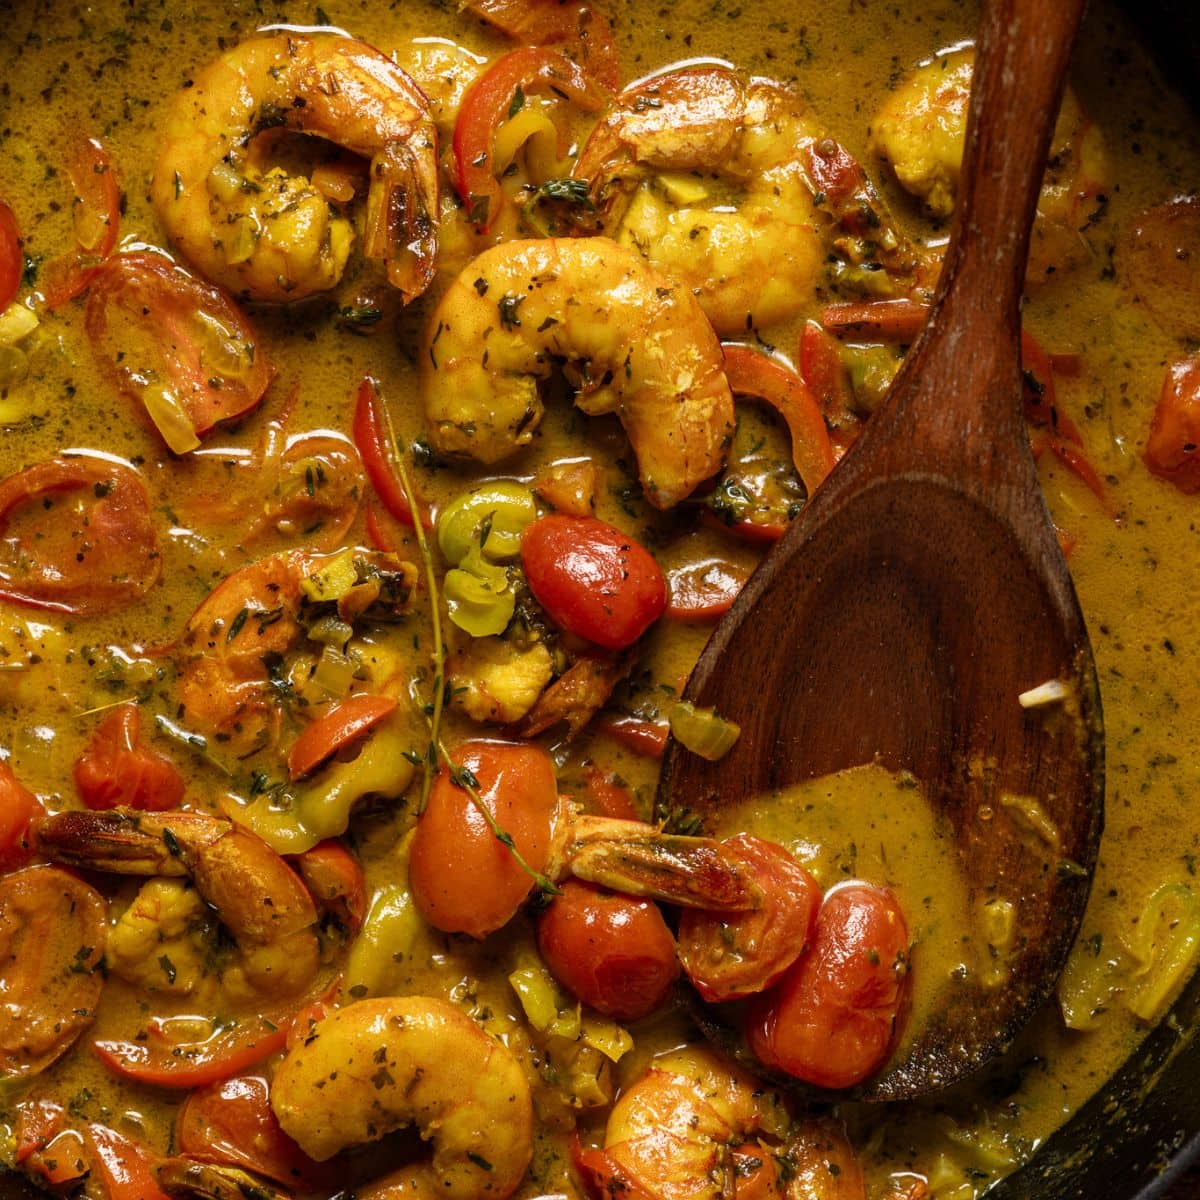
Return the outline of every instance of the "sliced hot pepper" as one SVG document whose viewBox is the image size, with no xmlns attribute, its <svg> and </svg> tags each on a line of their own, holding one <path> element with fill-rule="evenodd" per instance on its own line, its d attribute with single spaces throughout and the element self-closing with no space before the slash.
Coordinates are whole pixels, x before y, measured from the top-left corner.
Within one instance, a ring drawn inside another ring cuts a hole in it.
<svg viewBox="0 0 1200 1200">
<path fill-rule="evenodd" d="M 353 422 L 353 437 L 367 476 L 384 507 L 392 517 L 411 528 L 415 525 L 412 510 L 394 465 L 386 423 L 381 408 L 382 403 L 375 381 L 368 376 L 360 384 Z M 428 511 L 421 511 L 421 522 L 425 528 L 432 529 L 433 523 Z"/>
<path fill-rule="evenodd" d="M 0 313 L 4 310 L 16 299 L 23 271 L 23 265 L 20 236 L 15 217 L 11 209 L 4 201 L 0 200 Z"/>
</svg>

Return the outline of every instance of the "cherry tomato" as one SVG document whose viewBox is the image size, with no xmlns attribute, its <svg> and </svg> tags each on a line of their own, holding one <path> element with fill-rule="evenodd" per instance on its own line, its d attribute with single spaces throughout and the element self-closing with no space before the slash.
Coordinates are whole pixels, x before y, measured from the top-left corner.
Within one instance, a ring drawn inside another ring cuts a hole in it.
<svg viewBox="0 0 1200 1200">
<path fill-rule="evenodd" d="M 109 612 L 139 600 L 159 578 L 161 559 L 146 491 L 138 475 L 129 468 L 99 457 L 62 455 L 39 463 L 0 482 L 0 598 L 33 607 L 86 615 Z"/>
<path fill-rule="evenodd" d="M 666 606 L 666 587 L 663 574 L 652 556 L 639 543 L 615 527 L 597 519 L 552 514 L 535 520 L 522 535 L 522 561 L 531 591 L 556 624 L 577 636 L 610 649 L 622 649 L 632 644 L 662 615 Z"/>
<path fill-rule="evenodd" d="M 778 1200 L 783 1190 L 780 1181 L 780 1170 L 776 1155 L 770 1148 L 760 1143 L 750 1142 L 736 1146 L 731 1149 L 734 1179 L 734 1200 Z"/>
<path fill-rule="evenodd" d="M 81 294 L 90 284 L 116 246 L 119 228 L 120 192 L 109 154 L 101 142 L 93 138 L 76 138 L 69 148 L 65 164 L 75 192 L 72 212 L 76 243 L 74 251 L 47 264 L 43 272 L 44 292 L 47 307 L 52 310 Z"/>
<path fill-rule="evenodd" d="M 866 177 L 860 164 L 847 150 L 831 138 L 825 138 L 811 143 L 807 155 L 808 173 L 813 186 L 833 208 L 838 208 L 852 198 L 855 192 L 865 185 Z"/>
<path fill-rule="evenodd" d="M 666 611 L 667 617 L 684 622 L 700 622 L 714 620 L 729 610 L 751 573 L 748 567 L 714 555 L 702 559 L 689 561 L 668 571 L 667 581 L 670 598 Z"/>
<path fill-rule="evenodd" d="M 24 268 L 19 230 L 12 210 L 4 201 L 0 200 L 0 312 L 2 312 L 15 300 L 18 293 Z"/>
<path fill-rule="evenodd" d="M 664 1000 L 679 974 L 674 941 L 658 907 L 651 901 L 612 893 L 572 878 L 561 885 L 561 892 L 539 918 L 537 934 L 540 953 L 554 977 L 578 999 L 603 1014 L 622 1021 L 638 1020 L 656 1009 Z"/>
<path fill-rule="evenodd" d="M 199 437 L 219 423 L 239 417 L 257 406 L 274 376 L 274 369 L 248 320 L 226 292 L 202 280 L 157 253 L 121 253 L 109 259 L 95 275 L 86 313 L 86 327 L 97 361 L 118 388 L 134 402 L 140 415 L 149 419 L 174 453 L 183 453 L 199 445 Z"/>
<path fill-rule="evenodd" d="M 494 139 L 498 128 L 510 114 L 517 93 L 549 88 L 574 100 L 584 111 L 597 112 L 605 106 L 609 92 L 595 84 L 579 66 L 556 51 L 535 46 L 516 50 L 502 57 L 472 83 L 462 98 L 452 139 L 456 166 L 456 188 L 468 212 L 468 219 L 485 233 L 500 212 L 506 199 L 497 179 L 493 158 Z M 531 10 L 527 0 L 504 1 L 516 13 Z M 570 6 L 551 5 L 562 13 L 570 12 Z"/>
<path fill-rule="evenodd" d="M 1174 484 L 1180 491 L 1191 494 L 1200 491 L 1200 354 L 1195 354 L 1171 364 L 1167 371 L 1162 390 L 1155 409 L 1144 454 L 1144 460 L 1151 471 Z"/>
<path fill-rule="evenodd" d="M 359 693 L 348 697 L 305 727 L 292 746 L 288 754 L 289 777 L 294 781 L 308 775 L 327 759 L 363 737 L 381 721 L 395 710 L 397 701 L 392 697 Z"/>
<path fill-rule="evenodd" d="M 819 885 L 783 846 L 741 833 L 723 843 L 738 865 L 742 866 L 762 892 L 761 908 L 744 912 L 718 914 L 695 909 L 681 911 L 678 930 L 679 958 L 684 970 L 705 1001 L 714 1002 L 733 1000 L 766 990 L 798 959 L 812 938 L 821 897 Z"/>
<path fill-rule="evenodd" d="M 342 843 L 335 839 L 328 839 L 297 856 L 294 865 L 315 901 L 323 908 L 333 912 L 348 931 L 353 932 L 360 928 L 366 911 L 366 886 L 362 869 L 358 861 Z"/>
<path fill-rule="evenodd" d="M 748 1013 L 746 1032 L 752 1051 L 764 1064 L 821 1087 L 847 1088 L 869 1077 L 883 1064 L 892 1046 L 909 990 L 907 924 L 892 894 L 882 889 L 855 883 L 836 888 L 828 894 L 818 914 L 810 950 L 789 969 L 777 986 L 757 999 Z"/>
<path fill-rule="evenodd" d="M 191 1092 L 178 1114 L 175 1141 L 179 1152 L 206 1160 L 229 1163 L 246 1168 L 285 1185 L 302 1185 L 304 1191 L 323 1190 L 335 1182 L 331 1169 L 310 1159 L 280 1127 L 269 1102 L 270 1090 L 267 1078 L 257 1075 L 239 1075 Z"/>
<path fill-rule="evenodd" d="M 63 1128 L 64 1108 L 49 1099 L 26 1100 L 17 1105 L 14 1135 L 16 1144 L 12 1160 L 28 1174 L 38 1176 L 49 1185 L 60 1185 L 74 1182 L 86 1174 L 89 1166 L 82 1137 L 77 1130 Z"/>
<path fill-rule="evenodd" d="M 93 1151 L 92 1157 L 104 1187 L 104 1194 L 111 1200 L 170 1200 L 158 1186 L 148 1151 L 139 1144 L 110 1128 L 94 1123 L 87 1126 L 87 1136 Z"/>
<path fill-rule="evenodd" d="M 1130 285 L 1158 322 L 1171 332 L 1192 339 L 1200 339 L 1200 227 L 1200 195 L 1180 196 L 1145 211 L 1130 225 L 1118 248 L 1117 263 L 1120 274 Z"/>
<path fill-rule="evenodd" d="M 19 782 L 7 762 L 0 761 L 0 871 L 8 871 L 25 865 L 34 857 L 33 831 L 37 823 L 45 814 L 45 810 L 34 794 Z"/>
<path fill-rule="evenodd" d="M 820 407 L 800 376 L 760 351 L 748 346 L 727 343 L 723 346 L 726 375 L 731 389 L 736 394 L 751 396 L 766 401 L 783 417 L 791 436 L 793 462 L 810 497 L 837 462 Z"/>
<path fill-rule="evenodd" d="M 385 509 L 394 519 L 411 528 L 415 525 L 408 497 L 394 466 L 389 436 L 376 383 L 369 377 L 364 377 L 359 387 L 353 422 L 353 437 L 367 476 Z M 426 508 L 420 514 L 423 528 L 432 529 L 432 519 Z"/>
<path fill-rule="evenodd" d="M 446 932 L 463 932 L 480 940 L 506 924 L 529 895 L 533 880 L 494 834 L 470 795 L 444 770 L 435 781 L 427 806 L 416 827 L 410 851 L 410 885 L 417 908 L 429 923 Z M 452 754 L 456 771 L 465 768 L 474 779 L 480 799 L 533 871 L 543 871 L 550 853 L 552 826 L 559 802 L 553 764 L 546 753 L 534 745 L 468 741 Z"/>
<path fill-rule="evenodd" d="M 645 758 L 661 758 L 664 754 L 669 733 L 669 727 L 666 721 L 651 721 L 636 717 L 613 714 L 603 714 L 594 722 L 597 729 L 605 733 L 631 752 Z"/>
<path fill-rule="evenodd" d="M 76 787 L 83 802 L 89 809 L 108 809 L 123 806 L 149 811 L 163 811 L 177 807 L 182 800 L 185 789 L 184 780 L 170 759 L 149 749 L 142 743 L 140 710 L 135 702 L 128 702 L 110 711 L 96 728 L 87 746 L 75 763 L 73 772 Z"/>
<path fill-rule="evenodd" d="M 607 773 L 592 765 L 586 772 L 586 792 L 591 811 L 607 817 L 625 820 L 640 820 L 641 816 L 631 790 L 615 776 Z"/>
</svg>

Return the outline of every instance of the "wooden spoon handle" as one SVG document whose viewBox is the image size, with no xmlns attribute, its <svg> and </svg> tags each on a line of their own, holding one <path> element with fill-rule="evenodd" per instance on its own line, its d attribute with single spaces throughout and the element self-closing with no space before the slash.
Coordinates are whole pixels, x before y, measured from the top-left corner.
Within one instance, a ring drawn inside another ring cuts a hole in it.
<svg viewBox="0 0 1200 1200">
<path fill-rule="evenodd" d="M 943 273 L 942 294 L 945 306 L 979 303 L 983 309 L 972 317 L 973 327 L 982 328 L 990 319 L 996 332 L 1017 333 L 1023 274 L 1017 265 L 1026 261 L 1031 227 L 1055 123 L 1046 116 L 1058 110 L 1073 42 L 1086 0 L 991 0 L 981 15 L 967 134 L 956 210 L 958 215 Z M 967 314 L 959 309 L 950 323 L 962 327 Z M 966 289 L 958 285 L 965 272 L 970 284 Z"/>
<path fill-rule="evenodd" d="M 909 353 L 882 412 L 868 425 L 858 473 L 918 469 L 966 480 L 1008 479 L 1015 495 L 1037 484 L 1025 437 L 1018 366 L 1021 296 L 1031 228 L 1073 41 L 1086 0 L 985 0 L 981 19 L 956 216 L 931 314 L 922 335 Z"/>
</svg>

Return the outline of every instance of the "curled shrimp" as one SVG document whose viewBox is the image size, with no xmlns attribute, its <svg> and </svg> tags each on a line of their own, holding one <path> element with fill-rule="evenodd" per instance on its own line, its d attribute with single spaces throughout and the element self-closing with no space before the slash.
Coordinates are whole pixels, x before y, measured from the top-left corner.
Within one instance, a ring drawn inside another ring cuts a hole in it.
<svg viewBox="0 0 1200 1200">
<path fill-rule="evenodd" d="M 281 716 L 280 691 L 272 682 L 271 671 L 286 671 L 283 658 L 307 639 L 301 616 L 316 617 L 326 609 L 349 623 L 362 614 L 393 616 L 405 609 L 413 586 L 415 569 L 392 554 L 354 549 L 323 555 L 296 550 L 270 555 L 232 573 L 215 588 L 192 615 L 173 653 L 179 665 L 178 693 L 180 717 L 191 730 L 213 735 L 235 752 L 245 753 L 276 741 Z M 322 579 L 346 567 L 352 572 L 352 585 L 334 600 L 321 601 Z"/>
<path fill-rule="evenodd" d="M 655 1058 L 649 1068 L 625 1089 L 613 1107 L 605 1130 L 604 1149 L 583 1154 L 581 1165 L 594 1193 L 611 1200 L 628 1193 L 652 1200 L 722 1200 L 742 1194 L 794 1200 L 865 1200 L 863 1177 L 854 1153 L 840 1130 L 830 1121 L 809 1121 L 794 1127 L 779 1095 L 708 1048 L 691 1046 Z"/>
<path fill-rule="evenodd" d="M 605 231 L 640 251 L 654 268 L 692 289 L 720 335 L 743 335 L 748 325 L 773 323 L 794 317 L 811 298 L 823 274 L 824 249 L 804 164 L 805 149 L 819 136 L 792 90 L 769 80 L 747 80 L 727 68 L 708 66 L 670 72 L 630 87 L 615 100 L 591 136 L 574 170 L 576 177 L 587 179 Z"/>
<path fill-rule="evenodd" d="M 544 412 L 538 386 L 559 362 L 576 387 L 576 405 L 589 414 L 616 413 L 630 439 L 647 499 L 658 508 L 669 508 L 722 468 L 735 423 L 719 342 L 692 293 L 654 270 L 634 251 L 600 238 L 514 241 L 479 254 L 453 282 L 429 320 L 421 362 L 421 389 L 432 440 L 439 450 L 494 464 L 531 442 Z"/>
<path fill-rule="evenodd" d="M 518 1188 L 532 1157 L 532 1099 L 526 1076 L 515 1055 L 461 1011 L 440 999 L 413 996 L 359 1001 L 332 1013 L 289 1050 L 274 1079 L 270 1100 L 280 1125 L 310 1157 L 323 1162 L 342 1150 L 414 1124 L 433 1147 L 432 1159 L 404 1166 L 356 1194 L 364 1200 L 505 1200 Z"/>
<path fill-rule="evenodd" d="M 0 879 L 0 1078 L 36 1074 L 58 1059 L 92 1022 L 103 985 L 102 964 L 105 948 L 107 906 L 94 888 L 67 872 L 48 866 L 36 866 L 13 872 Z"/>
<path fill-rule="evenodd" d="M 423 292 L 432 278 L 437 250 L 437 136 L 424 95 L 408 75 L 372 46 L 350 38 L 288 34 L 251 38 L 226 52 L 197 75 L 194 85 L 180 92 L 166 120 L 166 133 L 152 183 L 152 200 L 171 240 L 202 273 L 244 298 L 292 302 L 335 287 L 343 275 L 354 238 L 352 222 L 336 212 L 309 179 L 263 163 L 262 132 L 278 128 L 322 138 L 370 161 L 363 254 L 385 263 L 389 280 L 407 302 Z"/>
<path fill-rule="evenodd" d="M 886 100 L 871 127 L 871 147 L 878 157 L 889 164 L 899 183 L 921 201 L 932 217 L 946 218 L 953 212 L 958 187 L 974 65 L 974 46 L 967 46 L 917 67 Z M 1056 124 L 1034 224 L 1027 277 L 1031 283 L 1080 262 L 1088 252 L 1081 233 L 1101 206 L 1109 170 L 1102 132 L 1084 113 L 1069 86 L 1065 91 Z"/>
<path fill-rule="evenodd" d="M 317 914 L 310 894 L 286 862 L 255 835 L 231 821 L 195 812 L 148 813 L 119 808 L 105 811 L 66 811 L 47 818 L 39 830 L 39 847 L 48 858 L 67 865 L 116 874 L 190 879 L 199 897 L 209 905 L 237 945 L 237 959 L 219 972 L 223 989 L 276 998 L 296 996 L 313 982 L 319 967 L 319 945 L 315 930 Z M 148 908 L 142 918 L 152 920 L 155 912 Z"/>
</svg>

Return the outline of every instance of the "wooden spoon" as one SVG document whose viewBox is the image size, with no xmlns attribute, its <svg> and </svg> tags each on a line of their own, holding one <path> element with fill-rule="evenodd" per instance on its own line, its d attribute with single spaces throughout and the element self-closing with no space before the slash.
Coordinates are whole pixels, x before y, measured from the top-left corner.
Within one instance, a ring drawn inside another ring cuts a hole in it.
<svg viewBox="0 0 1200 1200">
<path fill-rule="evenodd" d="M 915 1097 L 955 1082 L 1001 1052 L 1051 991 L 1078 928 L 1088 896 L 1103 820 L 1104 742 L 1098 683 L 1085 625 L 1041 492 L 1022 415 L 1018 312 L 1030 229 L 1073 38 L 1085 0 L 988 0 L 982 13 L 957 215 L 931 314 L 880 411 L 747 585 L 703 652 L 684 696 L 740 724 L 741 737 L 727 756 L 713 765 L 674 744 L 668 746 L 660 788 L 664 811 L 687 806 L 710 821 L 723 804 L 872 761 L 916 775 L 935 809 L 949 820 L 974 915 L 991 899 L 1013 904 L 1015 926 L 1005 981 L 990 988 L 971 973 L 933 1020 L 910 1033 L 882 1071 L 851 1094 L 876 1101 Z M 1018 696 L 1051 680 L 1066 685 L 1064 702 L 1026 709 Z M 731 1032 L 711 1010 L 701 1022 L 723 1037 Z M 913 970 L 947 971 L 943 964 L 925 963 L 917 946 Z"/>
</svg>

